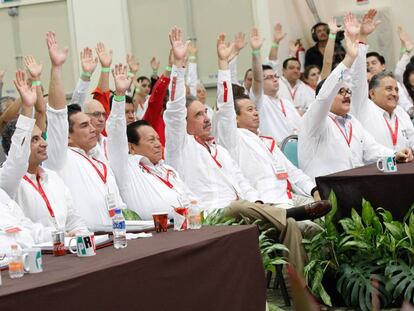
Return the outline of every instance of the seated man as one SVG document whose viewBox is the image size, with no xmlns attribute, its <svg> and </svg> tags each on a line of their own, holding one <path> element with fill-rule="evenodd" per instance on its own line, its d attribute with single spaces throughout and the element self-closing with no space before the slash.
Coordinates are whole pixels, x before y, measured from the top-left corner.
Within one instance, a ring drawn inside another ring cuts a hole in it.
<svg viewBox="0 0 414 311">
<path fill-rule="evenodd" d="M 344 81 L 345 76 L 349 74 L 349 69 L 357 56 L 358 50 L 356 39 L 358 32 L 349 27 L 349 16 L 345 16 L 345 22 L 347 33 L 345 39 L 347 52 L 344 59 L 325 80 L 318 85 L 316 100 L 304 116 L 303 123 L 303 129 L 299 134 L 298 156 L 301 169 L 309 176 L 313 178 L 356 167 L 376 161 L 380 157 L 394 155 L 394 150 L 385 147 L 377 143 L 374 139 L 363 127 L 356 118 L 349 115 L 351 101 L 347 85 Z M 406 149 L 395 154 L 398 161 L 412 160 L 412 153 Z"/>
<path fill-rule="evenodd" d="M 370 81 L 368 91 L 368 85 L 364 83 L 367 79 L 367 62 L 365 57 L 367 49 L 366 41 L 369 34 L 374 31 L 376 24 L 374 20 L 376 11 L 367 14 L 362 21 L 362 27 L 354 17 L 353 21 L 360 29 L 359 39 L 358 56 L 352 69 L 352 106 L 351 111 L 364 127 L 375 139 L 379 143 L 396 151 L 405 148 L 409 148 L 414 149 L 414 127 L 409 116 L 398 103 L 399 99 L 399 90 L 398 83 L 391 72 L 381 71 L 373 76 Z M 368 29 L 367 25 L 374 25 Z"/>
<path fill-rule="evenodd" d="M 71 192 L 75 206 L 79 214 L 90 229 L 103 225 L 108 225 L 112 224 L 110 212 L 115 207 L 121 208 L 123 204 L 113 173 L 109 166 L 97 158 L 94 149 L 97 144 L 98 134 L 92 124 L 89 116 L 81 111 L 80 106 L 74 105 L 67 111 L 61 73 L 63 64 L 66 59 L 67 51 L 59 49 L 54 34 L 49 41 L 49 49 L 52 61 L 52 74 L 57 74 L 51 85 L 55 90 L 53 100 L 49 93 L 49 101 L 54 103 L 56 112 L 48 115 L 48 143 L 49 157 L 45 167 L 57 172 Z"/>
<path fill-rule="evenodd" d="M 297 220 L 301 220 L 320 216 L 329 211 L 329 206 L 313 206 L 293 208 L 286 210 L 263 204 L 257 191 L 246 180 L 226 149 L 215 144 L 211 134 L 211 123 L 204 105 L 193 97 L 186 98 L 184 80 L 185 69 L 183 67 L 187 50 L 181 39 L 181 30 L 173 28 L 170 33 L 170 41 L 173 49 L 175 61 L 172 73 L 172 81 L 170 85 L 170 98 L 164 116 L 166 124 L 166 161 L 177 169 L 190 189 L 199 199 L 199 205 L 207 212 L 217 209 L 224 209 L 225 214 L 238 218 L 242 216 L 252 219 L 261 219 L 268 225 L 276 227 L 282 234 L 281 238 L 290 250 L 289 259 L 296 267 L 298 271 L 303 272 L 303 267 L 306 260 L 306 254 L 301 243 L 302 236 L 293 217 Z M 220 53 L 228 56 L 232 49 L 224 44 L 220 49 Z M 224 37 L 219 40 L 224 41 Z"/>
<path fill-rule="evenodd" d="M 262 116 L 260 128 L 262 135 L 275 137 L 278 143 L 282 142 L 284 138 L 300 130 L 302 120 L 301 117 L 291 101 L 278 95 L 279 85 L 279 78 L 276 72 L 268 65 L 262 65 L 260 51 L 263 41 L 259 34 L 257 29 L 253 27 L 252 33 L 256 39 L 251 45 L 253 50 L 252 57 L 253 83 L 251 89 L 250 96 L 255 103 L 259 112 Z"/>
<path fill-rule="evenodd" d="M 26 216 L 34 222 L 68 231 L 72 235 L 80 231 L 87 231 L 86 225 L 77 213 L 73 205 L 72 196 L 63 181 L 55 172 L 41 167 L 42 162 L 46 163 L 48 158 L 47 149 L 47 144 L 43 138 L 41 130 L 34 124 L 35 120 L 31 118 L 33 107 L 37 99 L 36 91 L 27 86 L 23 72 L 17 71 L 15 85 L 19 92 L 22 100 L 22 111 L 16 123 L 13 121 L 8 124 L 4 133 L 2 142 L 5 152 L 8 156 L 1 170 L 0 177 L 0 187 L 21 206 Z M 55 75 L 51 74 L 50 107 L 48 107 L 48 114 L 57 113 L 58 109 L 53 111 L 55 95 L 54 84 Z"/>
<path fill-rule="evenodd" d="M 83 111 L 86 114 L 90 117 L 91 123 L 96 130 L 98 137 L 97 145 L 96 146 L 97 158 L 102 161 L 107 161 L 108 157 L 107 152 L 107 138 L 102 134 L 105 129 L 107 116 L 106 112 L 104 108 L 100 102 L 95 99 L 93 99 L 85 103 Z"/>
<path fill-rule="evenodd" d="M 39 223 L 35 223 L 25 216 L 17 203 L 10 198 L 1 188 L 0 190 L 0 257 L 5 253 L 9 252 L 10 246 L 13 244 L 17 244 L 22 248 L 32 247 L 34 244 L 52 241 L 52 232 L 57 229 L 53 226 L 46 227 Z"/>
<path fill-rule="evenodd" d="M 142 220 L 151 220 L 153 212 L 169 212 L 172 217 L 172 207 L 178 206 L 182 203 L 196 199 L 179 177 L 176 171 L 162 161 L 162 147 L 159 136 L 147 121 L 141 120 L 126 125 L 125 111 L 125 93 L 131 81 L 127 74 L 126 67 L 117 64 L 113 72 L 116 89 L 110 116 L 107 123 L 108 143 L 108 153 L 111 167 L 115 175 L 121 195 L 128 207 L 138 213 Z"/>
<path fill-rule="evenodd" d="M 275 139 L 269 136 L 259 136 L 258 130 L 260 121 L 259 115 L 253 102 L 245 95 L 241 95 L 233 100 L 232 88 L 226 87 L 231 85 L 230 71 L 228 69 L 228 59 L 220 54 L 217 90 L 218 94 L 218 111 L 216 115 L 217 133 L 217 142 L 228 150 L 233 159 L 239 166 L 243 174 L 258 192 L 260 197 L 264 202 L 273 204 L 279 208 L 289 208 L 313 202 L 312 193 L 316 200 L 320 200 L 316 186 L 309 177 L 291 163 L 278 148 Z M 307 236 L 314 234 L 319 226 L 309 221 L 304 222 L 297 222 L 302 232 Z M 300 195 L 292 194 L 292 186 Z"/>
</svg>

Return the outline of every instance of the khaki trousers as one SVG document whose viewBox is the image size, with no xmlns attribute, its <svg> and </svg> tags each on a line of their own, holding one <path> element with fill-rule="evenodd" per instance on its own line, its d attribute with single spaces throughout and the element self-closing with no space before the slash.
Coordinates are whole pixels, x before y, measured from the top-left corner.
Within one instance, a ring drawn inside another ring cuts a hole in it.
<svg viewBox="0 0 414 311">
<path fill-rule="evenodd" d="M 243 217 L 249 219 L 251 224 L 258 219 L 262 220 L 266 228 L 275 227 L 278 232 L 277 240 L 284 244 L 289 249 L 289 253 L 284 254 L 295 268 L 297 272 L 303 275 L 303 269 L 308 259 L 304 248 L 302 244 L 302 235 L 296 221 L 292 218 L 286 219 L 286 209 L 271 205 L 254 203 L 244 200 L 238 200 L 224 208 L 224 214 L 233 218 L 239 220 Z"/>
</svg>

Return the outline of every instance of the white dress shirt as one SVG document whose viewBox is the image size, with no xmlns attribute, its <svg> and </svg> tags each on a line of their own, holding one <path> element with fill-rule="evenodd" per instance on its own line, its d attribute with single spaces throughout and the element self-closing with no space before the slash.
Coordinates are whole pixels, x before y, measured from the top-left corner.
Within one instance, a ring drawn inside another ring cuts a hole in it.
<svg viewBox="0 0 414 311">
<path fill-rule="evenodd" d="M 151 220 L 153 212 L 168 212 L 172 217 L 172 206 L 180 206 L 179 199 L 186 198 L 190 201 L 195 199 L 178 175 L 178 174 L 172 167 L 167 165 L 161 160 L 155 165 L 144 156 L 128 154 L 128 143 L 126 133 L 125 102 L 119 102 L 113 101 L 112 110 L 107 122 L 108 144 L 108 154 L 111 166 L 116 178 L 121 195 L 128 208 L 134 210 L 143 220 Z"/>
<path fill-rule="evenodd" d="M 251 187 L 226 149 L 214 143 L 207 143 L 209 149 L 198 142 L 195 136 L 188 134 L 186 128 L 187 124 L 186 119 L 187 111 L 185 105 L 185 93 L 184 76 L 185 70 L 174 66 L 173 69 L 170 87 L 170 100 L 167 104 L 167 109 L 164 113 L 164 118 L 166 125 L 166 147 L 165 154 L 166 162 L 175 168 L 180 174 L 184 181 L 193 193 L 198 197 L 201 208 L 208 210 L 227 207 L 232 201 L 238 199 L 245 199 L 253 202 L 259 199 L 257 191 Z"/>
<path fill-rule="evenodd" d="M 218 76 L 218 111 L 216 116 L 218 129 L 218 143 L 225 147 L 241 169 L 243 174 L 250 182 L 254 188 L 258 190 L 260 198 L 265 202 L 277 204 L 281 203 L 292 204 L 292 200 L 289 183 L 297 187 L 299 193 L 309 196 L 315 185 L 310 178 L 292 164 L 283 154 L 278 148 L 275 140 L 271 137 L 261 137 L 246 129 L 241 128 L 237 128 L 236 113 L 235 114 L 232 90 L 228 88 L 228 93 L 227 100 L 224 99 L 224 82 L 229 86 L 230 80 L 230 71 L 219 71 Z"/>
<path fill-rule="evenodd" d="M 403 54 L 398 62 L 394 71 L 394 74 L 397 81 L 397 84 L 399 91 L 398 90 L 399 96 L 399 104 L 404 110 L 408 112 L 409 110 L 413 108 L 414 104 L 412 99 L 408 93 L 408 92 L 403 82 L 403 75 L 407 65 L 410 61 L 411 57 L 410 56 L 407 52 Z"/>
<path fill-rule="evenodd" d="M 349 74 L 348 68 L 341 62 L 328 77 L 324 83 L 315 101 L 310 107 L 303 117 L 303 127 L 299 135 L 298 151 L 299 161 L 299 166 L 309 177 L 313 178 L 361 166 L 376 161 L 379 157 L 393 155 L 394 151 L 377 143 L 371 135 L 365 130 L 357 119 L 351 116 L 345 119 L 345 130 L 338 121 L 336 115 L 330 113 L 331 106 L 339 90 L 343 85 L 343 80 L 345 75 Z"/>
<path fill-rule="evenodd" d="M 365 82 L 367 78 L 366 63 L 366 56 L 367 46 L 364 44 L 359 44 L 359 51 L 351 72 L 352 74 L 352 102 L 351 111 L 358 119 L 367 131 L 371 133 L 375 140 L 382 145 L 395 150 L 400 150 L 404 148 L 410 148 L 414 149 L 414 127 L 409 116 L 398 104 L 391 115 L 381 108 L 368 98 L 368 86 Z"/>
<path fill-rule="evenodd" d="M 16 127 L 8 157 L 1 170 L 0 177 L 0 187 L 5 190 L 12 199 L 16 201 L 23 211 L 26 216 L 36 223 L 40 223 L 47 227 L 52 226 L 70 231 L 75 230 L 87 230 L 85 224 L 76 211 L 73 205 L 71 194 L 61 178 L 55 172 L 39 167 L 39 183 L 38 183 L 36 174 L 27 173 L 28 164 L 30 152 L 31 136 L 35 120 L 24 116 L 20 114 Z M 49 207 L 47 206 L 46 201 L 42 196 L 44 193 L 49 203 Z"/>
<path fill-rule="evenodd" d="M 284 98 L 274 98 L 264 94 L 262 89 L 260 96 L 256 97 L 253 93 L 253 88 L 251 88 L 250 97 L 255 103 L 260 116 L 260 132 L 264 135 L 276 138 L 278 145 L 282 142 L 284 138 L 300 131 L 302 119 L 292 103 L 288 100 Z"/>
<path fill-rule="evenodd" d="M 46 227 L 39 223 L 35 223 L 25 216 L 18 204 L 9 197 L 1 188 L 0 190 L 0 255 L 8 252 L 12 244 L 17 244 L 23 248 L 27 248 L 39 243 L 48 242 L 52 240 L 52 232 L 57 229 L 54 227 Z M 19 228 L 20 231 L 13 233 L 6 232 L 6 228 Z"/>
<path fill-rule="evenodd" d="M 83 149 L 72 147 L 68 147 L 68 132 L 67 109 L 57 111 L 48 107 L 48 159 L 44 164 L 45 167 L 56 171 L 63 180 L 71 192 L 75 208 L 86 223 L 89 228 L 101 225 L 110 225 L 112 221 L 109 215 L 106 204 L 106 196 L 111 192 L 115 197 L 116 204 L 120 209 L 123 204 L 112 170 L 108 165 L 96 158 L 96 155 L 93 150 L 87 155 Z M 106 182 L 100 177 L 105 175 L 106 170 Z M 101 176 L 97 173 L 100 172 Z"/>
<path fill-rule="evenodd" d="M 315 97 L 315 90 L 305 83 L 299 79 L 296 83 L 294 87 L 292 87 L 285 77 L 281 76 L 279 79 L 279 89 L 278 94 L 281 98 L 285 98 L 289 99 L 293 103 L 296 108 L 301 110 L 305 112 L 308 108 L 310 104 L 314 101 Z"/>
<path fill-rule="evenodd" d="M 74 91 L 73 91 L 71 100 L 70 104 L 75 104 L 79 105 L 84 111 L 84 106 L 90 84 L 90 81 L 85 81 L 81 79 L 79 79 L 76 86 Z"/>
</svg>

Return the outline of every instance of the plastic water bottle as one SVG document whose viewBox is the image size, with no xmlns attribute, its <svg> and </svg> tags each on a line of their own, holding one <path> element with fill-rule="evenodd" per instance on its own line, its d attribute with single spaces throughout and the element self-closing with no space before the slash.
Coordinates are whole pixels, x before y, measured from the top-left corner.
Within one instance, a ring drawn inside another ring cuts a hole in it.
<svg viewBox="0 0 414 311">
<path fill-rule="evenodd" d="M 19 278 L 23 277 L 24 273 L 24 268 L 23 261 L 22 252 L 15 243 L 14 245 L 11 245 L 11 251 L 9 259 L 9 265 L 8 263 L 9 269 L 9 274 L 10 278 L 14 279 L 15 278 Z"/>
<path fill-rule="evenodd" d="M 115 208 L 115 214 L 112 219 L 113 234 L 113 238 L 114 248 L 117 249 L 123 248 L 127 247 L 126 230 L 125 218 L 123 217 L 121 209 L 117 208 L 116 210 Z"/>
</svg>

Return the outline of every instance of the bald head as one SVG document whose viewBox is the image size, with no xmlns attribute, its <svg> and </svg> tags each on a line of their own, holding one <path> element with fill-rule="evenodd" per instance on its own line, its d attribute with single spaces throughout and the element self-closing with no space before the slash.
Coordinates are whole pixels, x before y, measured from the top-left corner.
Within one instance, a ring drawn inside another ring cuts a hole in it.
<svg viewBox="0 0 414 311">
<path fill-rule="evenodd" d="M 94 99 L 92 99 L 85 104 L 84 108 L 84 112 L 91 118 L 91 122 L 92 124 L 96 129 L 99 135 L 102 132 L 105 127 L 106 120 L 107 116 L 104 108 L 102 104 L 98 101 Z"/>
</svg>

